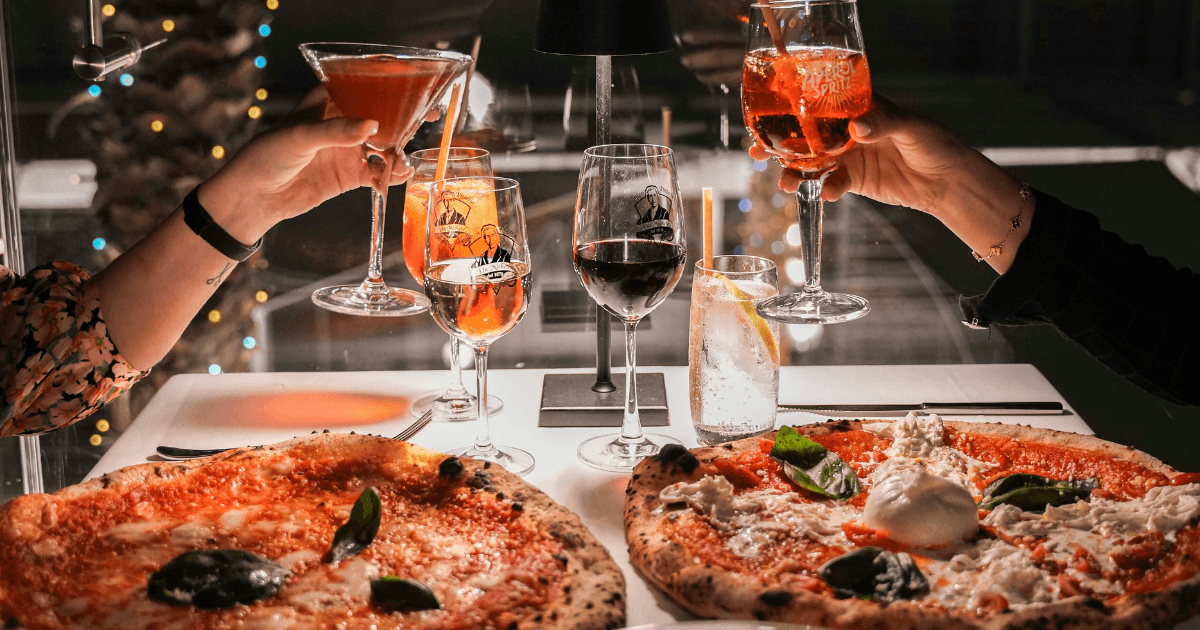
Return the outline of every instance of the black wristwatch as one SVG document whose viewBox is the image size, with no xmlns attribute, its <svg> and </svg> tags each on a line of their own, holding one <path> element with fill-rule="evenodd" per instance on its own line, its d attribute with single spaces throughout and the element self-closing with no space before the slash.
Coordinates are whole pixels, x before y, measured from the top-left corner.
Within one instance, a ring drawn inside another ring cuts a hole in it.
<svg viewBox="0 0 1200 630">
<path fill-rule="evenodd" d="M 262 244 L 262 238 L 250 246 L 244 245 L 233 237 L 214 221 L 211 216 L 198 200 L 198 185 L 185 198 L 182 203 L 185 224 L 194 232 L 220 253 L 233 260 L 240 262 L 244 261 L 256 252 Z"/>
</svg>

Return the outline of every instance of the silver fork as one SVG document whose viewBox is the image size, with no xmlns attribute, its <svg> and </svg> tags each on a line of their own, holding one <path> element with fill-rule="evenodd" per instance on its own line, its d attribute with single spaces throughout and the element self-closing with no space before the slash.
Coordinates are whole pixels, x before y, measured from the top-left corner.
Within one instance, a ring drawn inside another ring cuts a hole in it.
<svg viewBox="0 0 1200 630">
<path fill-rule="evenodd" d="M 188 460 L 218 454 L 232 449 L 192 449 L 168 446 L 159 446 L 156 450 L 159 456 L 168 460 Z M 428 425 L 433 420 L 433 413 L 432 410 L 425 412 L 421 417 L 391 439 L 397 440 L 408 440 Z"/>
</svg>

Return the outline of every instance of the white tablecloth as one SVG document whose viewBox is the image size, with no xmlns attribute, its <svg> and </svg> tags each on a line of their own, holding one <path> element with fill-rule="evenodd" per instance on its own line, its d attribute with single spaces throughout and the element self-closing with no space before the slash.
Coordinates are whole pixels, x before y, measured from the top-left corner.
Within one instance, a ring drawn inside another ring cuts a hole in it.
<svg viewBox="0 0 1200 630">
<path fill-rule="evenodd" d="M 446 386 L 448 371 L 400 372 L 270 373 L 174 376 L 89 473 L 92 478 L 128 465 L 157 459 L 153 450 L 159 445 L 204 448 L 232 447 L 276 442 L 323 429 L 393 435 L 410 422 L 405 401 Z M 690 617 L 666 597 L 651 589 L 629 565 L 622 520 L 626 476 L 594 470 L 579 462 L 574 451 L 582 440 L 616 428 L 538 428 L 537 419 L 544 370 L 490 370 L 489 393 L 504 400 L 504 409 L 492 419 L 491 435 L 497 444 L 519 446 L 534 455 L 538 464 L 525 479 L 577 514 L 608 549 L 626 576 L 629 625 L 663 622 Z M 1064 400 L 1033 366 L 1017 364 L 969 365 L 782 367 L 779 402 L 783 403 L 873 403 Z M 697 445 L 690 423 L 687 367 L 647 368 L 640 370 L 664 372 L 671 426 L 651 429 L 680 438 L 688 447 Z M 476 423 L 433 423 L 411 441 L 440 451 L 471 443 Z M 1090 434 L 1092 430 L 1074 413 L 1055 416 L 967 416 L 954 419 L 1019 423 Z M 824 416 L 789 412 L 778 416 L 778 423 L 800 424 L 824 420 Z M 1176 630 L 1200 630 L 1200 617 Z"/>
</svg>

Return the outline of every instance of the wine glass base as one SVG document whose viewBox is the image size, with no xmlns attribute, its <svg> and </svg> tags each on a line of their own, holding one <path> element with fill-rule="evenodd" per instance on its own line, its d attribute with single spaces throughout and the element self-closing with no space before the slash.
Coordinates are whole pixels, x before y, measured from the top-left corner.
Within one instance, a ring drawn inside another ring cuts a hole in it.
<svg viewBox="0 0 1200 630">
<path fill-rule="evenodd" d="M 803 292 L 770 298 L 757 304 L 757 313 L 765 318 L 789 324 L 828 324 L 845 322 L 861 318 L 870 312 L 870 305 L 866 299 L 853 295 L 820 291 L 812 293 Z"/>
<path fill-rule="evenodd" d="M 449 396 L 445 392 L 430 394 L 417 399 L 413 403 L 410 411 L 413 416 L 420 417 L 427 411 L 433 409 L 433 421 L 452 422 L 465 421 L 477 419 L 476 396 L 469 394 L 462 398 Z M 503 409 L 503 402 L 497 397 L 488 395 L 488 416 L 493 416 Z"/>
<path fill-rule="evenodd" d="M 657 453 L 666 444 L 682 444 L 677 438 L 660 434 L 643 434 L 642 438 L 627 443 L 623 441 L 620 434 L 608 434 L 589 439 L 580 444 L 577 450 L 578 457 L 586 465 L 609 472 L 629 472 L 642 460 Z"/>
<path fill-rule="evenodd" d="M 481 451 L 472 446 L 447 451 L 449 455 L 470 457 L 474 459 L 491 462 L 518 476 L 523 476 L 532 471 L 535 465 L 535 461 L 532 455 L 523 450 L 512 447 L 496 447 L 489 452 Z"/>
<path fill-rule="evenodd" d="M 349 315 L 364 316 L 399 317 L 420 314 L 429 310 L 431 303 L 425 295 L 411 290 L 386 287 L 382 290 L 366 290 L 360 285 L 345 285 L 319 289 L 312 294 L 313 303 L 328 310 Z"/>
</svg>

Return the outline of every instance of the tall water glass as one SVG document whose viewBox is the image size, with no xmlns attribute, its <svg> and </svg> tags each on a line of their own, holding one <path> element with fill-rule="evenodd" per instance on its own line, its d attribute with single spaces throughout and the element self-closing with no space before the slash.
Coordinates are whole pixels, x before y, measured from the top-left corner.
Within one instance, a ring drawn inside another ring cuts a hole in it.
<svg viewBox="0 0 1200 630">
<path fill-rule="evenodd" d="M 712 445 L 749 437 L 772 430 L 775 422 L 779 376 L 779 323 L 761 317 L 756 311 L 756 302 L 778 295 L 777 267 L 773 261 L 761 257 L 736 255 L 714 257 L 708 267 L 703 260 L 696 262 L 692 288 L 689 335 L 689 383 L 692 422 L 700 444 Z"/>
</svg>

